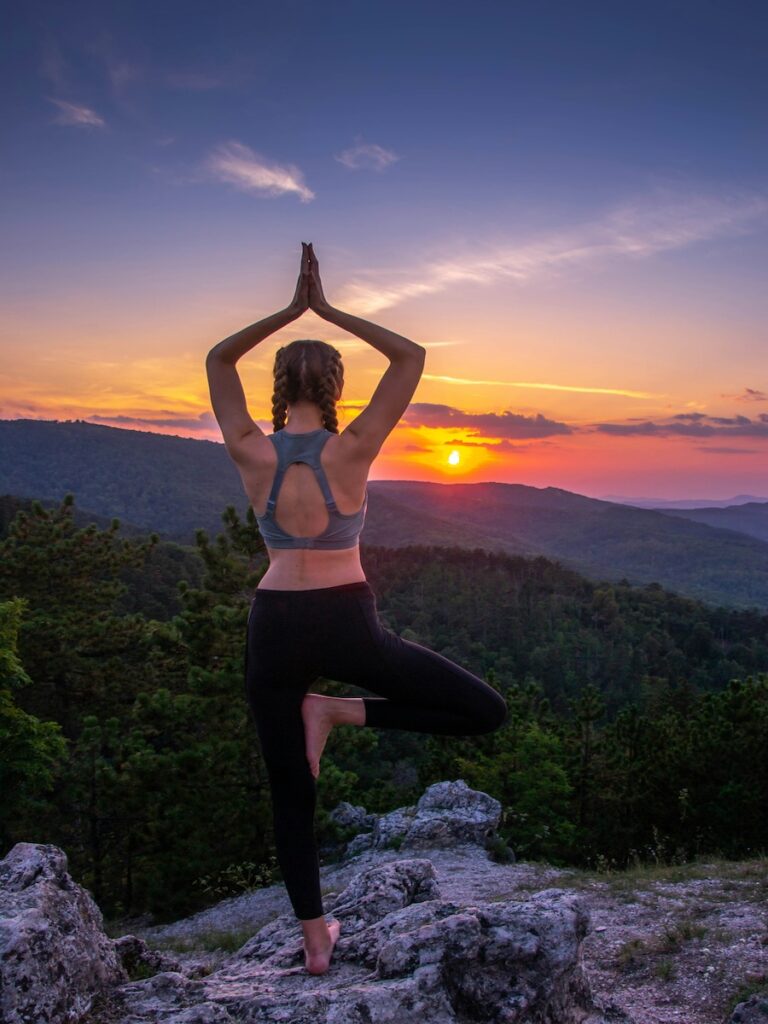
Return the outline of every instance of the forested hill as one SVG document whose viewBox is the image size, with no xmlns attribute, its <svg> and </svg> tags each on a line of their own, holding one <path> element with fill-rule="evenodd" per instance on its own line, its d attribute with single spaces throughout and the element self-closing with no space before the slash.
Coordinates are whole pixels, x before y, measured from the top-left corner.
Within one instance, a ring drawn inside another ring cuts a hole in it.
<svg viewBox="0 0 768 1024">
<path fill-rule="evenodd" d="M 768 542 L 768 502 L 751 501 L 724 507 L 705 507 L 689 509 L 658 509 L 668 516 L 684 518 L 712 526 L 734 530 Z"/>
<path fill-rule="evenodd" d="M 744 532 L 695 521 L 688 509 L 683 516 L 595 499 L 554 487 L 539 488 L 508 483 L 446 484 L 390 480 L 369 483 L 370 502 L 361 544 L 394 547 L 416 544 L 483 549 L 527 556 L 544 555 L 591 578 L 643 584 L 656 582 L 673 591 L 716 604 L 768 610 L 768 541 Z M 0 420 L 0 494 L 55 502 L 72 492 L 78 508 L 106 517 L 113 517 L 181 543 L 193 543 L 195 530 L 201 527 L 213 536 L 221 529 L 221 513 L 231 504 L 243 518 L 249 506 L 239 476 L 222 443 L 115 428 L 78 421 Z M 737 527 L 740 520 L 730 517 L 727 525 Z"/>
<path fill-rule="evenodd" d="M 426 784 L 459 778 L 489 794 L 504 807 L 504 840 L 522 857 L 576 864 L 627 866 L 640 851 L 682 859 L 705 852 L 741 857 L 765 850 L 767 778 L 764 753 L 768 708 L 768 614 L 707 606 L 658 587 L 594 583 L 551 560 L 439 546 L 367 547 L 360 554 L 383 622 L 405 640 L 420 643 L 474 672 L 503 694 L 511 713 L 502 730 L 478 736 L 432 736 L 406 730 L 335 729 L 327 744 L 318 792 L 319 846 L 340 838 L 329 812 L 343 799 L 379 813 L 416 802 Z M 159 558 L 161 546 L 73 528 L 70 501 L 57 508 L 20 510 L 0 545 L 0 640 L 3 728 L 12 741 L 1 745 L 0 854 L 21 841 L 59 844 L 109 915 L 157 912 L 174 917 L 200 908 L 202 880 L 268 876 L 274 853 L 267 776 L 244 690 L 246 624 L 250 597 L 266 562 L 256 527 L 229 515 L 226 528 L 211 539 L 199 533 L 197 557 L 205 571 L 190 583 L 185 562 Z M 346 697 L 366 694 L 352 680 L 319 677 L 312 691 Z M 130 569 L 129 607 L 119 584 Z M 171 591 L 180 598 L 175 616 L 168 616 Z"/>
</svg>

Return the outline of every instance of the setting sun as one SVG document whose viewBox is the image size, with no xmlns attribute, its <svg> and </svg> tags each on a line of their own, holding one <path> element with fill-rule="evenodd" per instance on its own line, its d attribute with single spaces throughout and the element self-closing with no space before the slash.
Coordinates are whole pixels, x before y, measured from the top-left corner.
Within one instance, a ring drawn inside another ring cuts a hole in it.
<svg viewBox="0 0 768 1024">
<path fill-rule="evenodd" d="M 452 465 L 458 465 L 460 460 L 460 456 L 458 450 L 452 450 L 448 458 L 448 463 Z"/>
</svg>

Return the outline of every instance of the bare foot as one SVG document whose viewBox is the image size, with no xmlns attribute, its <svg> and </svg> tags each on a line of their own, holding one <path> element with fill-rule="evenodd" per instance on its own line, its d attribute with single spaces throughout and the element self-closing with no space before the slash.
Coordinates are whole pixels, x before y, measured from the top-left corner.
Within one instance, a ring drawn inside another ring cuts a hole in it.
<svg viewBox="0 0 768 1024">
<path fill-rule="evenodd" d="M 328 925 L 328 939 L 326 944 L 309 950 L 304 940 L 305 964 L 307 971 L 311 974 L 316 975 L 324 973 L 328 970 L 333 951 L 340 932 L 340 923 L 337 919 L 333 919 Z"/>
<path fill-rule="evenodd" d="M 334 698 L 318 694 L 309 693 L 304 697 L 301 710 L 304 724 L 306 756 L 313 776 L 318 779 L 320 769 L 320 761 L 327 738 L 334 724 L 333 714 Z"/>
</svg>

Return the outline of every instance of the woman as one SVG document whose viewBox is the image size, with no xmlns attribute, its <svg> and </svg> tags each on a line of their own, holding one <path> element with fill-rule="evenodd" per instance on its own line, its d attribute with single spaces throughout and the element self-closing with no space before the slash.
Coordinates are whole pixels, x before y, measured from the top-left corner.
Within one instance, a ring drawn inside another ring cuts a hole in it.
<svg viewBox="0 0 768 1024">
<path fill-rule="evenodd" d="M 327 923 L 323 913 L 314 818 L 319 763 L 331 727 L 348 724 L 459 736 L 494 732 L 504 721 L 508 712 L 504 700 L 489 684 L 442 656 L 387 630 L 379 623 L 376 598 L 361 566 L 358 537 L 367 511 L 367 476 L 373 461 L 410 402 L 423 371 L 426 349 L 402 336 L 331 306 L 326 300 L 313 247 L 302 242 L 301 270 L 291 305 L 220 342 L 209 353 L 206 364 L 212 404 L 228 452 L 238 467 L 267 548 L 270 563 L 256 590 L 248 616 L 245 691 L 254 718 L 270 782 L 277 858 L 294 912 L 303 927 L 306 970 L 315 975 L 327 970 L 340 927 L 338 919 Z M 344 381 L 341 357 L 334 347 L 322 341 L 295 341 L 278 349 L 274 366 L 273 433 L 267 436 L 250 417 L 235 365 L 238 359 L 278 329 L 301 316 L 309 308 L 329 322 L 367 341 L 390 361 L 367 407 L 339 433 L 335 406 L 342 394 Z M 370 690 L 379 697 L 337 698 L 306 692 L 320 675 Z"/>
</svg>

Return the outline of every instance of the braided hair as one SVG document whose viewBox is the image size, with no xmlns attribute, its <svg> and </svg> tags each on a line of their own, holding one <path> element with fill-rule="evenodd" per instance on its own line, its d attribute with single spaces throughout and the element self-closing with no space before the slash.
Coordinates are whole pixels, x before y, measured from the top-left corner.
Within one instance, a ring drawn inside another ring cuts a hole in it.
<svg viewBox="0 0 768 1024">
<path fill-rule="evenodd" d="M 279 348 L 276 354 L 274 366 L 274 389 L 272 399 L 272 415 L 274 433 L 285 427 L 288 405 L 304 399 L 320 406 L 324 428 L 339 434 L 337 415 L 335 405 L 342 392 L 344 381 L 343 366 L 340 353 L 330 344 L 317 340 L 296 340 Z"/>
</svg>

